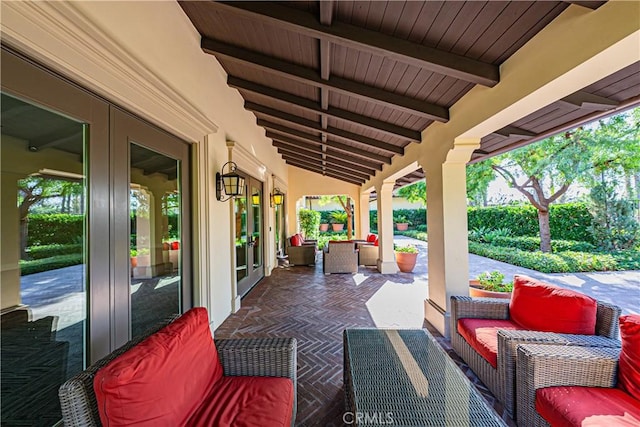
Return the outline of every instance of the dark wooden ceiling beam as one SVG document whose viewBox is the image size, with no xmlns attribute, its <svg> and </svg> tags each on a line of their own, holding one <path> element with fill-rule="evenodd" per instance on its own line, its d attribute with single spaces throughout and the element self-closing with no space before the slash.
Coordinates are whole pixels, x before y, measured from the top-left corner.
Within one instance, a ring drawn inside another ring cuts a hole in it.
<svg viewBox="0 0 640 427">
<path fill-rule="evenodd" d="M 292 106 L 298 107 L 306 111 L 323 114 L 333 118 L 345 121 L 381 132 L 391 136 L 409 139 L 413 142 L 421 142 L 421 133 L 417 131 L 386 122 L 361 115 L 345 110 L 334 108 L 325 109 L 315 101 L 305 98 L 290 94 L 286 92 L 235 77 L 229 75 L 228 80 L 228 85 L 234 88 L 255 94 L 277 100 Z"/>
<path fill-rule="evenodd" d="M 507 126 L 503 128 L 498 130 L 492 133 L 508 138 L 509 137 L 517 137 L 525 139 L 529 139 L 536 136 L 536 133 L 520 128 L 513 126 Z"/>
<path fill-rule="evenodd" d="M 375 170 L 361 166 L 354 165 L 331 157 L 323 157 L 323 153 L 319 151 L 313 152 L 293 147 L 289 145 L 280 144 L 277 146 L 278 152 L 284 151 L 291 155 L 297 155 L 317 160 L 323 161 L 330 165 L 342 168 L 357 175 L 361 175 L 364 178 L 368 178 L 375 174 Z"/>
<path fill-rule="evenodd" d="M 257 121 L 257 125 L 273 131 L 300 139 L 309 142 L 319 144 L 324 144 L 327 146 L 346 153 L 389 164 L 391 164 L 391 157 L 374 153 L 355 147 L 346 145 L 337 141 L 327 140 L 323 142 L 320 136 L 313 135 L 259 118 Z M 267 130 L 267 138 L 269 133 Z"/>
<path fill-rule="evenodd" d="M 332 25 L 333 19 L 333 13 L 335 4 L 334 0 L 324 0 L 319 2 L 319 9 L 320 23 L 323 25 L 328 26 Z"/>
<path fill-rule="evenodd" d="M 563 104 L 584 109 L 599 111 L 607 111 L 616 108 L 619 104 L 617 101 L 583 91 L 578 91 L 557 101 Z"/>
<path fill-rule="evenodd" d="M 274 25 L 284 29 L 325 40 L 351 48 L 388 58 L 434 72 L 477 84 L 492 87 L 498 83 L 500 78 L 499 66 L 483 62 L 460 55 L 389 36 L 379 32 L 336 21 L 330 26 L 324 25 L 313 15 L 304 11 L 268 2 L 214 2 L 217 6 L 265 23 Z"/>
<path fill-rule="evenodd" d="M 445 122 L 449 121 L 449 112 L 447 108 L 421 100 L 404 96 L 355 81 L 333 76 L 324 81 L 316 70 L 285 61 L 236 46 L 231 45 L 212 39 L 203 37 L 201 41 L 202 50 L 217 57 L 232 61 L 268 72 L 305 84 L 327 89 L 359 99 L 437 121 Z"/>
<path fill-rule="evenodd" d="M 250 111 L 288 122 L 314 131 L 323 132 L 329 135 L 345 139 L 351 142 L 363 145 L 367 147 L 376 148 L 394 154 L 404 154 L 404 148 L 351 132 L 329 126 L 325 129 L 318 123 L 314 121 L 302 118 L 298 116 L 280 111 L 275 109 L 250 102 L 245 102 L 245 108 Z"/>
<path fill-rule="evenodd" d="M 591 0 L 564 0 L 565 3 L 574 4 L 578 5 L 594 10 L 598 8 L 605 3 L 607 2 L 605 1 Z"/>
<path fill-rule="evenodd" d="M 299 167 L 307 169 L 312 170 L 318 173 L 336 178 L 345 181 L 360 185 L 367 181 L 364 179 L 362 179 L 330 169 L 331 168 L 324 168 L 320 165 L 310 162 L 303 161 L 294 157 L 282 155 L 283 159 L 288 163 Z"/>
<path fill-rule="evenodd" d="M 308 156 L 304 157 L 297 153 L 293 152 L 288 152 L 280 148 L 278 151 L 282 156 L 287 156 L 294 159 L 298 159 L 300 161 L 318 165 L 324 168 L 324 170 L 330 170 L 334 172 L 360 180 L 367 180 L 372 176 L 367 174 L 366 174 L 338 166 L 333 164 L 327 163 L 321 158 L 312 157 Z"/>
<path fill-rule="evenodd" d="M 323 151 L 321 146 L 287 137 L 288 136 L 280 135 L 267 131 L 267 137 L 272 139 L 274 147 L 289 147 L 314 153 L 322 153 L 327 157 L 339 160 L 369 169 L 382 170 L 382 164 L 368 160 L 344 154 L 340 152 L 326 149 Z"/>
</svg>

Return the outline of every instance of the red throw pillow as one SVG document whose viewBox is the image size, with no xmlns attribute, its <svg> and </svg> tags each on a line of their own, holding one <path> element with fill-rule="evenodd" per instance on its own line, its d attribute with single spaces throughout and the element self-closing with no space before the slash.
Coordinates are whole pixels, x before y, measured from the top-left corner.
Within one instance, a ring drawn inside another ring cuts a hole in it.
<svg viewBox="0 0 640 427">
<path fill-rule="evenodd" d="M 93 384 L 102 425 L 113 427 L 134 425 L 147 427 L 184 425 L 201 403 L 202 397 L 207 395 L 216 381 L 222 377 L 223 372 L 212 337 L 206 309 L 202 308 L 193 308 L 178 319 L 110 362 L 96 373 Z"/>
<path fill-rule="evenodd" d="M 175 241 L 171 243 L 171 249 L 174 250 L 179 250 L 180 246 L 180 242 L 179 241 Z"/>
<path fill-rule="evenodd" d="M 636 399 L 640 400 L 640 315 L 626 315 L 620 317 L 620 329 L 621 333 L 622 349 L 619 360 L 618 381 L 618 386 Z"/>
<path fill-rule="evenodd" d="M 575 334 L 595 335 L 595 331 L 597 308 L 597 301 L 589 296 L 553 285 L 525 276 L 515 275 L 514 284 L 510 305 L 510 317 L 515 322 L 529 330 Z"/>
<path fill-rule="evenodd" d="M 303 240 L 302 242 L 302 237 L 298 234 L 296 234 L 292 236 L 290 240 L 291 242 L 291 246 L 302 246 Z"/>
<path fill-rule="evenodd" d="M 374 243 L 377 239 L 377 235 L 375 234 L 369 234 L 366 241 L 369 243 Z"/>
<path fill-rule="evenodd" d="M 375 247 L 379 246 L 379 240 L 377 236 L 374 242 L 374 246 L 377 246 Z"/>
</svg>

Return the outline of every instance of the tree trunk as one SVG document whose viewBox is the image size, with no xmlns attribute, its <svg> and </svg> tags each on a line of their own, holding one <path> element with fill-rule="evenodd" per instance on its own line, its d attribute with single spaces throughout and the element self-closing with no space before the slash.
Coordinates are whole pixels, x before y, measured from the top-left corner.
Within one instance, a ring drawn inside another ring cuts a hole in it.
<svg viewBox="0 0 640 427">
<path fill-rule="evenodd" d="M 352 225 L 353 223 L 352 216 L 353 218 L 351 206 L 350 199 L 348 196 L 346 199 L 346 203 L 345 210 L 347 214 L 347 239 L 350 240 L 352 239 L 353 229 Z"/>
<path fill-rule="evenodd" d="M 23 217 L 20 221 L 20 231 L 21 229 L 20 238 L 20 260 L 27 260 L 27 254 L 26 252 L 28 236 L 28 217 Z"/>
<path fill-rule="evenodd" d="M 538 209 L 538 214 L 540 237 L 541 242 L 540 247 L 541 251 L 547 253 L 551 252 L 551 241 L 549 219 L 549 212 L 548 208 L 544 209 Z"/>
</svg>

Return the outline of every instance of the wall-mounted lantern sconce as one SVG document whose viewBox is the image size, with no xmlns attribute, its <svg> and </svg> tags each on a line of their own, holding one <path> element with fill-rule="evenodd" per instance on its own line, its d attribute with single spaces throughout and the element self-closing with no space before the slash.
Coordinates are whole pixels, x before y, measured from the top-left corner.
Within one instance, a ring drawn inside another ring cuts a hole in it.
<svg viewBox="0 0 640 427">
<path fill-rule="evenodd" d="M 271 207 L 282 205 L 284 200 L 284 194 L 277 188 L 275 188 L 270 198 L 271 203 Z"/>
<path fill-rule="evenodd" d="M 252 202 L 254 206 L 260 205 L 260 194 L 258 193 L 256 193 L 252 195 Z"/>
<path fill-rule="evenodd" d="M 221 172 L 216 173 L 216 198 L 220 201 L 226 201 L 233 197 L 242 195 L 244 193 L 245 179 L 236 173 L 237 165 L 233 162 L 228 162 L 223 165 Z M 223 189 L 227 197 L 222 200 L 222 195 Z M 227 168 L 227 172 L 225 174 L 225 168 Z"/>
</svg>

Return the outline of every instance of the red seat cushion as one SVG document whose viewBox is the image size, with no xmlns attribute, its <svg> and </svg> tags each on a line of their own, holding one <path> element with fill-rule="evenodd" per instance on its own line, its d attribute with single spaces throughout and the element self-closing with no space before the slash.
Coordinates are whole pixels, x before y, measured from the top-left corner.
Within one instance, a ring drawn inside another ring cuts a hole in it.
<svg viewBox="0 0 640 427">
<path fill-rule="evenodd" d="M 201 403 L 201 399 L 222 376 L 223 372 L 211 334 L 207 313 L 204 308 L 193 308 L 178 319 L 115 359 L 98 371 L 94 379 L 94 388 L 102 424 L 106 426 L 183 426 Z"/>
<path fill-rule="evenodd" d="M 291 246 L 302 246 L 303 242 L 302 236 L 299 234 L 295 234 L 290 238 Z"/>
<path fill-rule="evenodd" d="M 374 242 L 374 246 L 379 246 L 379 240 L 377 236 L 376 237 L 376 238 Z"/>
<path fill-rule="evenodd" d="M 536 390 L 535 406 L 540 415 L 553 426 L 640 426 L 640 401 L 636 400 L 619 388 L 573 387 L 562 386 L 544 388 Z"/>
<path fill-rule="evenodd" d="M 214 426 L 244 427 L 253 426 L 259 427 L 266 426 L 290 426 L 294 399 L 293 382 L 287 378 L 265 377 L 234 377 L 230 376 L 223 378 L 215 384 L 210 395 L 202 401 L 202 405 L 188 422 L 189 426 L 197 427 Z"/>
<path fill-rule="evenodd" d="M 595 331 L 597 308 L 597 301 L 589 296 L 530 278 L 525 276 L 515 275 L 514 284 L 509 310 L 511 319 L 525 329 L 539 331 L 576 334 L 594 335 Z"/>
<path fill-rule="evenodd" d="M 618 382 L 618 386 L 636 399 L 640 401 L 640 315 L 627 315 L 620 317 L 620 325 L 622 348 L 619 359 Z"/>
<path fill-rule="evenodd" d="M 521 330 L 521 327 L 509 320 L 491 319 L 464 318 L 458 320 L 457 330 L 460 335 L 462 335 L 470 346 L 488 362 L 495 368 L 497 368 L 497 334 L 498 330 Z"/>
<path fill-rule="evenodd" d="M 374 243 L 377 239 L 378 238 L 376 234 L 369 234 L 367 237 L 366 241 L 369 243 Z"/>
</svg>

